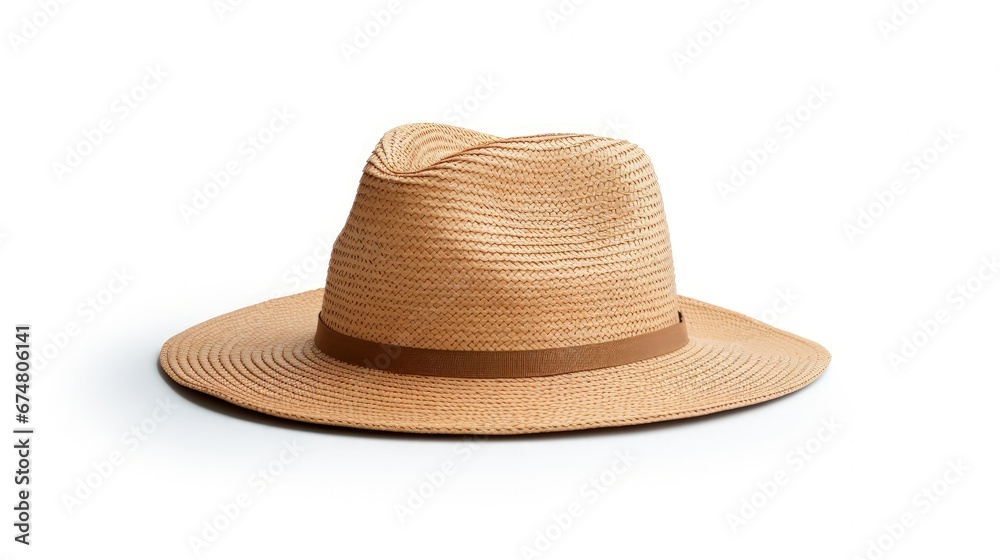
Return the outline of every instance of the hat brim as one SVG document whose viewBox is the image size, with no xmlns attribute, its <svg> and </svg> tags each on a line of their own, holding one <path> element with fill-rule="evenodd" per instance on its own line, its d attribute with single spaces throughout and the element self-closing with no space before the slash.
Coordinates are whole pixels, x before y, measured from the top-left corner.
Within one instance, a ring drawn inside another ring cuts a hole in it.
<svg viewBox="0 0 1000 560">
<path fill-rule="evenodd" d="M 319 351 L 312 340 L 324 290 L 320 289 L 264 302 L 208 320 L 169 339 L 162 348 L 160 362 L 167 375 L 182 385 L 261 413 L 312 423 L 401 432 L 462 434 L 522 434 L 641 424 L 703 415 L 771 400 L 800 389 L 817 378 L 830 362 L 830 353 L 820 345 L 732 311 L 680 296 L 679 306 L 688 325 L 690 340 L 686 346 L 669 354 L 623 366 L 540 377 L 492 379 L 455 378 L 398 374 L 338 362 Z"/>
</svg>

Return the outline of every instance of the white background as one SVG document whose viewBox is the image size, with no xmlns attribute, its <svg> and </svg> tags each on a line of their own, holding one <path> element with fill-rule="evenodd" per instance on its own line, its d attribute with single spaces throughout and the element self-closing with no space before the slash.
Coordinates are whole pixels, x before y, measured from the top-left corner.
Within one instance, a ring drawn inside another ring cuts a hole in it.
<svg viewBox="0 0 1000 560">
<path fill-rule="evenodd" d="M 540 554 L 546 558 L 968 558 L 995 549 L 998 492 L 997 319 L 1000 277 L 982 264 L 1000 253 L 997 168 L 1000 85 L 1000 5 L 990 1 L 868 1 L 563 2 L 404 1 L 372 38 L 357 35 L 391 6 L 387 0 L 348 3 L 248 1 L 221 16 L 212 1 L 68 3 L 49 18 L 36 0 L 7 0 L 0 13 L 0 177 L 1 341 L 12 347 L 14 323 L 31 323 L 38 355 L 33 382 L 32 546 L 13 543 L 14 452 L 4 453 L 4 550 L 10 558 L 64 558 L 77 554 L 115 558 L 194 558 L 192 541 L 241 492 L 251 501 L 200 553 L 205 558 L 523 558 L 556 517 L 578 502 L 584 511 Z M 651 155 L 662 185 L 681 293 L 741 311 L 820 342 L 833 352 L 832 366 L 813 386 L 768 404 L 692 420 L 594 432 L 490 439 L 473 449 L 460 438 L 399 435 L 301 425 L 247 412 L 181 389 L 158 372 L 157 355 L 166 338 L 204 319 L 272 297 L 322 286 L 329 247 L 346 218 L 365 159 L 383 132 L 400 123 L 444 121 L 500 135 L 583 131 L 632 139 Z M 295 116 L 251 162 L 239 147 L 283 108 Z M 234 158 L 242 170 L 189 221 L 180 212 Z M 401 523 L 396 509 L 448 460 L 456 470 Z M 611 466 L 618 451 L 636 458 L 594 502 L 583 487 Z M 113 127 L 75 168 L 55 170 L 104 118 Z M 725 198 L 718 187 L 741 164 L 753 172 Z M 5 423 L 13 426 L 13 374 L 4 378 Z M 904 364 L 892 363 L 906 338 L 922 345 Z M 287 465 L 274 462 L 292 441 L 304 450 Z M 745 160 L 767 143 L 774 149 L 757 169 Z M 262 488 L 253 473 L 268 466 L 282 473 Z M 909 512 L 915 521 L 893 537 L 885 531 Z M 782 473 L 785 481 L 768 497 L 760 490 Z M 927 488 L 945 494 L 932 502 L 913 497 Z M 100 469 L 116 452 L 122 459 L 109 475 Z M 345 57 L 344 45 L 358 41 L 361 51 Z M 954 137 L 933 149 L 940 129 Z M 139 100 L 125 113 L 121 95 Z M 145 440 L 122 438 L 136 426 Z M 920 170 L 912 157 L 934 161 Z M 831 437 L 823 420 L 840 425 Z M 845 224 L 865 227 L 849 237 Z M 153 412 L 166 399 L 171 413 Z"/>
</svg>

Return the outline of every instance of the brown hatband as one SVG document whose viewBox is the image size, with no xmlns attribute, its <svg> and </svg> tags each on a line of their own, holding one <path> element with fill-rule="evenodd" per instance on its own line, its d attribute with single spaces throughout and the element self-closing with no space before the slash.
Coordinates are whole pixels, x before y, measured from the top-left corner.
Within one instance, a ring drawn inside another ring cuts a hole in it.
<svg viewBox="0 0 1000 560">
<path fill-rule="evenodd" d="M 331 358 L 353 365 L 395 373 L 430 376 L 464 378 L 520 378 L 545 376 L 619 366 L 652 358 L 673 352 L 688 343 L 687 327 L 679 312 L 679 322 L 663 329 L 624 339 L 578 346 L 535 350 L 485 351 L 440 350 L 399 346 L 356 338 L 334 331 L 319 320 L 314 341 L 319 350 Z"/>
</svg>

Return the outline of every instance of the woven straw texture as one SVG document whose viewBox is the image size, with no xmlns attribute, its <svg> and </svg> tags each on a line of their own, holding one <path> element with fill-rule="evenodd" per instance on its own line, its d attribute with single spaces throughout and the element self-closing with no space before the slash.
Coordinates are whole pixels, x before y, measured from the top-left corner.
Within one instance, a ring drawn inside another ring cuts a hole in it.
<svg viewBox="0 0 1000 560">
<path fill-rule="evenodd" d="M 628 142 L 583 135 L 555 135 L 502 139 L 450 127 L 411 125 L 388 132 L 369 160 L 350 216 L 334 247 L 321 317 L 327 327 L 356 338 L 423 348 L 451 350 L 525 350 L 599 343 L 661 329 L 678 322 L 673 269 L 663 206 L 652 166 L 642 150 Z"/>
<path fill-rule="evenodd" d="M 772 399 L 803 387 L 823 372 L 831 357 L 821 346 L 736 313 L 677 295 L 667 227 L 656 177 L 645 152 L 630 142 L 577 134 L 545 135 L 505 139 L 443 125 L 404 125 L 385 134 L 366 165 L 353 208 L 333 250 L 325 289 L 267 301 L 202 323 L 168 340 L 160 354 L 164 371 L 181 384 L 263 413 L 316 423 L 407 432 L 505 434 L 568 430 L 642 423 L 700 415 Z M 388 344 L 442 350 L 534 350 L 608 342 L 663 329 L 678 321 L 678 311 L 683 312 L 691 340 L 684 348 L 659 357 L 612 368 L 521 379 L 470 379 L 388 373 L 378 368 L 391 354 L 371 356 L 371 367 L 351 366 L 324 355 L 313 344 L 317 313 L 326 326 L 349 336 Z"/>
</svg>

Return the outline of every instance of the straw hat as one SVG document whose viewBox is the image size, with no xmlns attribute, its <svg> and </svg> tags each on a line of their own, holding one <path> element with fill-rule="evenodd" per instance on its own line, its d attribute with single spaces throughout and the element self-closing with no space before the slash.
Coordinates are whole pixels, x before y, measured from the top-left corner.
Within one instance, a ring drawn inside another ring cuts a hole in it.
<svg viewBox="0 0 1000 560">
<path fill-rule="evenodd" d="M 578 133 L 502 138 L 450 126 L 419 124 L 396 127 L 383 137 L 368 160 L 348 219 L 333 248 L 325 288 L 263 302 L 208 320 L 169 339 L 159 359 L 167 374 L 183 385 L 259 412 L 307 422 L 391 431 L 469 434 L 517 434 L 639 424 L 701 415 L 762 402 L 797 390 L 819 377 L 831 355 L 818 344 L 728 310 L 678 295 L 661 195 L 651 163 L 642 149 L 628 142 Z"/>
</svg>

